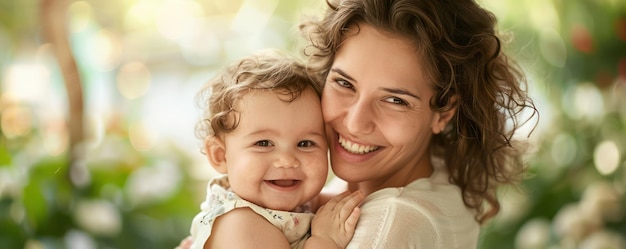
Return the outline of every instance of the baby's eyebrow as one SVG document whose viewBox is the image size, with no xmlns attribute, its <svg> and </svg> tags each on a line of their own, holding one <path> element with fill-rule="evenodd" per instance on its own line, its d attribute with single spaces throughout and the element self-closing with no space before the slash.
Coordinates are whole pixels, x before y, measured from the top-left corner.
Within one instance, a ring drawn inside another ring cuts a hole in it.
<svg viewBox="0 0 626 249">
<path fill-rule="evenodd" d="M 407 95 L 415 98 L 419 100 L 421 100 L 421 99 L 418 95 L 414 94 L 409 91 L 405 89 L 397 88 L 382 88 L 382 90 L 392 93 L 396 94 Z"/>
<path fill-rule="evenodd" d="M 313 136 L 322 137 L 320 138 L 325 138 L 325 135 L 326 134 L 322 133 L 315 131 L 310 131 L 312 132 L 308 132 L 307 134 Z"/>
<path fill-rule="evenodd" d="M 272 134 L 275 132 L 270 129 L 259 129 L 250 132 L 245 135 L 249 136 L 260 135 Z"/>
</svg>

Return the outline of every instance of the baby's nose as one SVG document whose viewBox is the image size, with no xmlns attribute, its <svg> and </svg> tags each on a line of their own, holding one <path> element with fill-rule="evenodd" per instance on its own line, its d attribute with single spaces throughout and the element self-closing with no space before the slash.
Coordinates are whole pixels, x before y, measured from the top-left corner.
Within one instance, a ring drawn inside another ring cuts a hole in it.
<svg viewBox="0 0 626 249">
<path fill-rule="evenodd" d="M 285 153 L 281 153 L 276 159 L 274 163 L 274 167 L 279 168 L 296 168 L 300 166 L 300 162 L 299 161 L 292 153 L 286 152 Z"/>
</svg>

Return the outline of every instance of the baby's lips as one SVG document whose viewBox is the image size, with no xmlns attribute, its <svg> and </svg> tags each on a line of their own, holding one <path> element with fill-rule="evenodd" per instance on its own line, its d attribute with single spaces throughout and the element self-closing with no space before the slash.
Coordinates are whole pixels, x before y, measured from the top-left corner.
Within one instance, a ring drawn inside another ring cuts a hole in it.
<svg viewBox="0 0 626 249">
<path fill-rule="evenodd" d="M 288 187 L 296 185 L 299 181 L 300 180 L 272 180 L 268 181 L 275 185 L 283 187 Z"/>
</svg>

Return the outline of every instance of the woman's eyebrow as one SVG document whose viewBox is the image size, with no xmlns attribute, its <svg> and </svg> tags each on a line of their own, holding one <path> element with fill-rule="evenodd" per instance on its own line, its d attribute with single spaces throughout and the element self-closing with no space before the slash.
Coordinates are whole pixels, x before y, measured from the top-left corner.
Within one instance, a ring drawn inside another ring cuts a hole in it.
<svg viewBox="0 0 626 249">
<path fill-rule="evenodd" d="M 346 78 L 351 81 L 356 81 L 351 77 L 347 74 L 347 73 L 342 70 L 338 68 L 331 68 L 331 71 L 341 75 L 342 76 Z"/>
<path fill-rule="evenodd" d="M 421 100 L 421 99 L 418 95 L 414 94 L 409 91 L 405 89 L 397 88 L 380 88 L 383 90 L 392 93 L 396 94 L 407 95 L 415 98 L 419 100 Z"/>
</svg>

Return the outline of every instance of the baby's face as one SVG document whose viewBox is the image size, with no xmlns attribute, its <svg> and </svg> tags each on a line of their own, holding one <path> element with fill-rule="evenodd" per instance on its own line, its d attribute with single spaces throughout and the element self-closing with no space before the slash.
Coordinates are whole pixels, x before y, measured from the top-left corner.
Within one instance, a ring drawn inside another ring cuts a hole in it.
<svg viewBox="0 0 626 249">
<path fill-rule="evenodd" d="M 279 99 L 276 92 L 264 91 L 252 91 L 244 96 L 236 108 L 239 113 L 239 125 L 233 132 L 225 134 L 224 138 L 227 173 L 233 191 L 243 198 L 256 204 L 271 209 L 290 211 L 313 198 L 318 194 L 326 181 L 328 170 L 327 147 L 320 101 L 313 90 L 307 89 L 299 98 L 292 102 L 286 102 Z"/>
</svg>

